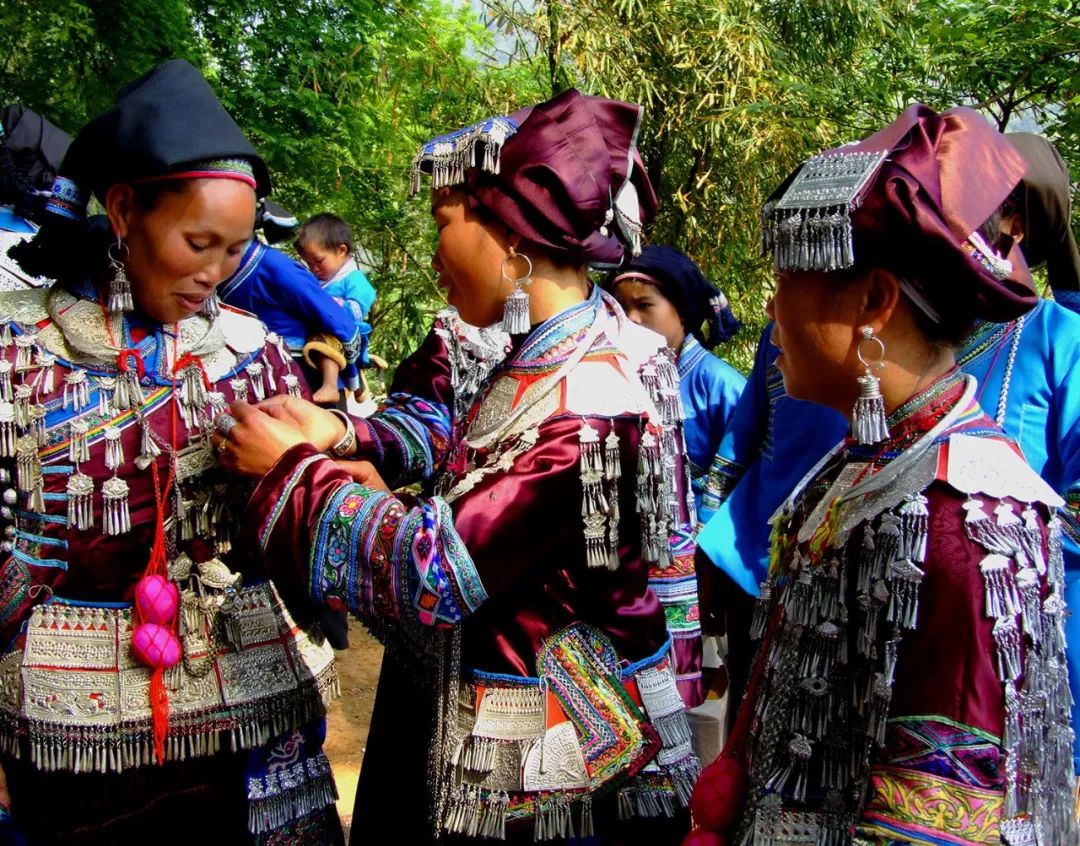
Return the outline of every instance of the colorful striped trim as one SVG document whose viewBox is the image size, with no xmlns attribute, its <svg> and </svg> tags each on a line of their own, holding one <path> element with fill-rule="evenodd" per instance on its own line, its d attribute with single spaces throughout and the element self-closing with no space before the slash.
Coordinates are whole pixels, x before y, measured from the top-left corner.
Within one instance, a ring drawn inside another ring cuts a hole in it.
<svg viewBox="0 0 1080 846">
<path fill-rule="evenodd" d="M 265 551 L 271 534 L 292 493 L 308 466 L 317 461 L 330 460 L 326 455 L 318 454 L 306 458 L 299 463 L 291 475 L 274 505 L 270 515 L 259 533 L 260 548 Z"/>
<path fill-rule="evenodd" d="M 102 421 L 89 428 L 86 437 L 89 445 L 95 445 L 103 439 L 105 429 L 111 427 L 122 429 L 137 423 L 136 409 L 131 409 L 106 420 L 95 413 L 87 416 Z M 146 416 L 168 401 L 172 392 L 172 385 L 157 390 L 148 397 L 138 411 Z M 58 433 L 66 430 L 63 424 L 82 416 L 68 408 L 66 414 L 58 413 L 48 415 L 46 419 L 50 433 Z M 70 438 L 63 438 L 42 449 L 39 454 L 43 462 L 54 456 L 61 454 L 66 455 L 69 448 Z M 56 410 L 61 412 L 65 411 L 61 406 Z"/>
<path fill-rule="evenodd" d="M 206 178 L 211 179 L 229 179 L 243 182 L 249 185 L 253 190 L 257 190 L 257 184 L 252 163 L 246 159 L 234 158 L 225 158 L 188 163 L 180 166 L 176 169 L 167 173 L 134 180 L 132 184 L 147 184 L 166 181 Z"/>
</svg>

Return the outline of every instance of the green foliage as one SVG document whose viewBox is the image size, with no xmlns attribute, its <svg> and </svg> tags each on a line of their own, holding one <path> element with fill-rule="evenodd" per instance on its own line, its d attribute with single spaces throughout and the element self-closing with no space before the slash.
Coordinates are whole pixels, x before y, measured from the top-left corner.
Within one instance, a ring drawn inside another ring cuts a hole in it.
<svg viewBox="0 0 1080 846">
<path fill-rule="evenodd" d="M 111 102 L 117 88 L 167 57 L 182 55 L 199 65 L 272 167 L 276 198 L 300 217 L 328 209 L 352 222 L 377 288 L 375 349 L 394 363 L 416 346 L 441 300 L 429 259 L 434 236 L 424 198 L 407 199 L 409 164 L 416 147 L 427 138 L 493 113 L 505 113 L 570 86 L 646 105 L 641 149 L 663 205 L 648 237 L 686 249 L 722 287 L 749 328 L 724 354 L 747 368 L 772 286 L 771 270 L 757 255 L 757 212 L 765 198 L 797 162 L 807 155 L 877 129 L 915 99 L 941 109 L 961 102 L 976 105 L 1001 127 L 1020 117 L 1038 122 L 1073 163 L 1080 157 L 1080 5 L 1072 0 L 883 0 L 485 0 L 483 20 L 468 3 L 437 0 L 298 0 L 50 0 L 10 0 L 0 10 L 0 99 L 22 101 L 72 131 Z"/>
<path fill-rule="evenodd" d="M 1036 119 L 1072 162 L 1080 155 L 1077 53 L 1080 49 L 1080 5 L 1066 0 L 1022 0 L 1008 4 L 955 0 L 925 2 L 849 0 L 487 0 L 493 22 L 515 43 L 515 53 L 552 92 L 571 85 L 647 106 L 640 146 L 663 205 L 648 235 L 653 243 L 669 243 L 686 250 L 725 291 L 748 329 L 722 353 L 743 369 L 749 366 L 772 288 L 772 271 L 757 255 L 758 211 L 769 194 L 802 158 L 821 150 L 865 135 L 892 119 L 910 102 L 922 101 L 940 109 L 959 104 L 977 105 L 1002 128 L 1019 115 Z"/>
</svg>

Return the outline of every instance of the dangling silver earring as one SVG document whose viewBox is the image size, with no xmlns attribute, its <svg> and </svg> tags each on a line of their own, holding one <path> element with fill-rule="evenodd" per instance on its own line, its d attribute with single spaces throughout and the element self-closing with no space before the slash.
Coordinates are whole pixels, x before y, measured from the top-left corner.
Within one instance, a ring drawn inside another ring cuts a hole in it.
<svg viewBox="0 0 1080 846">
<path fill-rule="evenodd" d="M 881 367 L 885 358 L 885 345 L 870 326 L 863 326 L 857 348 L 858 359 L 865 368 L 864 374 L 857 379 L 861 391 L 853 409 L 852 422 L 853 435 L 860 444 L 867 445 L 875 444 L 885 440 L 889 437 L 883 396 L 880 387 L 880 380 L 872 371 Z M 869 361 L 864 355 L 862 345 L 867 342 L 877 343 L 878 356 Z"/>
<path fill-rule="evenodd" d="M 127 276 L 124 262 L 129 258 L 130 251 L 118 235 L 116 243 L 109 246 L 107 252 L 113 276 L 109 283 L 107 302 L 107 309 L 110 313 L 117 314 L 133 310 L 133 303 L 129 280 Z"/>
<path fill-rule="evenodd" d="M 501 274 L 503 279 L 510 282 L 515 286 L 513 291 L 507 296 L 504 307 L 503 329 L 510 334 L 524 334 L 528 332 L 531 326 L 530 315 L 530 298 L 528 292 L 522 288 L 531 284 L 532 263 L 528 256 L 517 253 L 512 246 L 509 253 L 503 260 L 501 266 Z M 527 265 L 527 270 L 522 276 L 514 278 L 508 274 L 508 263 L 517 257 L 523 258 Z"/>
<path fill-rule="evenodd" d="M 201 311 L 203 315 L 212 320 L 218 317 L 220 313 L 220 304 L 216 292 L 212 292 L 207 298 L 203 300 Z"/>
</svg>

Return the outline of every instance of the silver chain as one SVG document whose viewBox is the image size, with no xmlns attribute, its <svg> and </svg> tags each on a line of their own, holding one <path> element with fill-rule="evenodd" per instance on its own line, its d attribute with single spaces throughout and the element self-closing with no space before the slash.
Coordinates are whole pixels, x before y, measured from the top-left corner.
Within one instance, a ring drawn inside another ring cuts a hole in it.
<svg viewBox="0 0 1080 846">
<path fill-rule="evenodd" d="M 1004 427 L 1008 396 L 1012 375 L 1021 335 L 1025 324 L 1026 314 L 1017 319 L 1006 365 L 995 420 L 999 427 Z"/>
</svg>

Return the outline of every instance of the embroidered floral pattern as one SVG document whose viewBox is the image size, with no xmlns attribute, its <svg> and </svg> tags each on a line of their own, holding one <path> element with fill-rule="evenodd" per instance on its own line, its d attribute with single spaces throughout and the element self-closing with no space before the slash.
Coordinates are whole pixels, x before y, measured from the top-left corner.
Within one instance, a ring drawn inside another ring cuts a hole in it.
<svg viewBox="0 0 1080 846">
<path fill-rule="evenodd" d="M 471 559 L 453 528 L 451 510 L 441 499 L 427 500 L 414 509 L 387 493 L 351 484 L 342 486 L 330 499 L 320 517 L 311 553 L 310 592 L 317 602 L 348 609 L 369 623 L 398 620 L 411 615 L 427 626 L 454 625 L 477 608 L 487 597 Z"/>
</svg>

